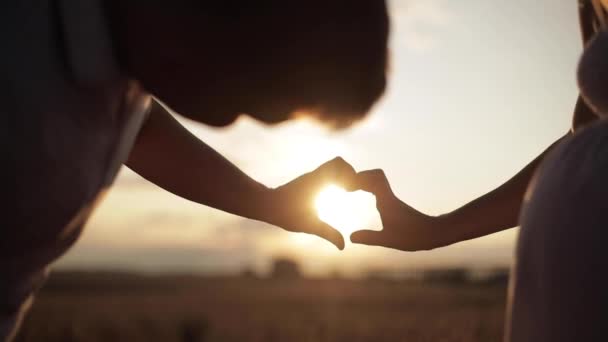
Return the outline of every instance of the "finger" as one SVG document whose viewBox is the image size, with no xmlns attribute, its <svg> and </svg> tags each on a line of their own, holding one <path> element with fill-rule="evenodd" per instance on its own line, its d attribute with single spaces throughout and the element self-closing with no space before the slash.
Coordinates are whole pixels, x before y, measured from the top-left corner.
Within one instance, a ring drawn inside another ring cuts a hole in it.
<svg viewBox="0 0 608 342">
<path fill-rule="evenodd" d="M 350 237 L 352 243 L 362 244 L 374 246 L 385 246 L 385 242 L 384 235 L 381 231 L 367 230 L 361 230 L 352 233 Z"/>
<path fill-rule="evenodd" d="M 344 239 L 341 233 L 337 230 L 331 226 L 321 221 L 318 221 L 317 224 L 310 233 L 311 233 L 320 237 L 327 240 L 335 245 L 339 250 L 343 250 L 345 245 Z"/>
<path fill-rule="evenodd" d="M 377 197 L 381 197 L 389 195 L 392 195 L 392 190 L 389 182 L 383 170 L 379 169 L 374 169 L 361 172 L 357 173 L 354 185 L 354 190 L 358 189 L 372 193 Z"/>
<path fill-rule="evenodd" d="M 313 172 L 319 175 L 319 182 L 326 182 L 328 181 L 337 183 L 344 187 L 351 187 L 355 180 L 356 172 L 354 168 L 341 157 L 337 157 L 323 164 Z"/>
</svg>

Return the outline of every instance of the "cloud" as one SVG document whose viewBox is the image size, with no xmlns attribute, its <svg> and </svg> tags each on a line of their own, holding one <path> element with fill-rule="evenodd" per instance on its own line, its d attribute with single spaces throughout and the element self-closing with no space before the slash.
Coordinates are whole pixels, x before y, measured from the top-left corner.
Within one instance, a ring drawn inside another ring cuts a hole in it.
<svg viewBox="0 0 608 342">
<path fill-rule="evenodd" d="M 425 53 L 435 48 L 439 42 L 442 32 L 446 30 L 455 20 L 455 13 L 446 5 L 448 1 L 442 0 L 416 0 L 406 1 L 394 0 L 389 3 L 393 24 L 393 38 L 398 37 L 399 41 L 392 41 L 398 47 L 402 46 L 413 52 Z"/>
</svg>

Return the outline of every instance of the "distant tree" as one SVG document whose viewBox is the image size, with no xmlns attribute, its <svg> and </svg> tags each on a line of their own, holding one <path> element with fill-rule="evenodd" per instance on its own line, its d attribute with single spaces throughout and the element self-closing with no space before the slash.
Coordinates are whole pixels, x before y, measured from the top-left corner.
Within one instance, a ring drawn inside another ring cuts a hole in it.
<svg viewBox="0 0 608 342">
<path fill-rule="evenodd" d="M 424 271 L 423 276 L 423 280 L 429 282 L 439 283 L 456 284 L 463 284 L 469 282 L 469 273 L 467 269 L 463 268 L 446 268 L 444 269 L 433 269 Z"/>
<path fill-rule="evenodd" d="M 480 282 L 485 285 L 506 286 L 509 281 L 510 272 L 509 268 L 496 268 L 488 272 L 487 276 Z"/>
<path fill-rule="evenodd" d="M 328 278 L 331 279 L 337 280 L 344 279 L 344 276 L 341 271 L 337 269 L 333 269 L 328 275 Z"/>
<path fill-rule="evenodd" d="M 192 319 L 188 318 L 181 322 L 178 329 L 179 341 L 184 342 L 205 342 L 208 330 L 208 322 L 204 319 Z"/>
<path fill-rule="evenodd" d="M 278 258 L 274 260 L 273 265 L 272 273 L 271 274 L 272 278 L 279 279 L 296 279 L 302 277 L 299 265 L 296 261 L 286 258 Z"/>
<path fill-rule="evenodd" d="M 239 274 L 239 277 L 246 279 L 258 279 L 258 275 L 256 271 L 253 268 L 249 267 L 245 267 L 244 270 L 243 268 Z"/>
</svg>

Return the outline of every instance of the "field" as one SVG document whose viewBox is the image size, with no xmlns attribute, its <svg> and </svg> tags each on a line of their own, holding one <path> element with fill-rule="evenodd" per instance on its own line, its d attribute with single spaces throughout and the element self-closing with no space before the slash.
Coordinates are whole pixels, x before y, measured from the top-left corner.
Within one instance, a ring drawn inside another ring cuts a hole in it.
<svg viewBox="0 0 608 342">
<path fill-rule="evenodd" d="M 37 298 L 17 341 L 292 341 L 451 341 L 484 342 L 501 341 L 504 315 L 506 289 L 504 283 L 484 284 L 464 282 L 438 282 L 382 280 L 312 279 L 256 279 L 252 277 L 223 277 L 163 276 L 151 277 L 111 273 L 59 273 L 54 275 Z"/>
</svg>

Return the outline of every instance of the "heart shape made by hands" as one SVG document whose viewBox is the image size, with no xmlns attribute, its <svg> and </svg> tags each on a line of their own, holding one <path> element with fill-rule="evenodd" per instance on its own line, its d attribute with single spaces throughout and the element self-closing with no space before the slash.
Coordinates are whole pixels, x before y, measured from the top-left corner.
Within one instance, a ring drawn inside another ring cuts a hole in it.
<svg viewBox="0 0 608 342">
<path fill-rule="evenodd" d="M 319 219 L 332 226 L 342 233 L 347 243 L 350 241 L 349 237 L 352 232 L 362 229 L 381 228 L 381 222 L 379 214 L 376 208 L 376 200 L 374 195 L 370 193 L 362 191 L 349 192 L 335 185 L 328 185 L 318 194 L 315 200 L 315 206 Z"/>
</svg>

